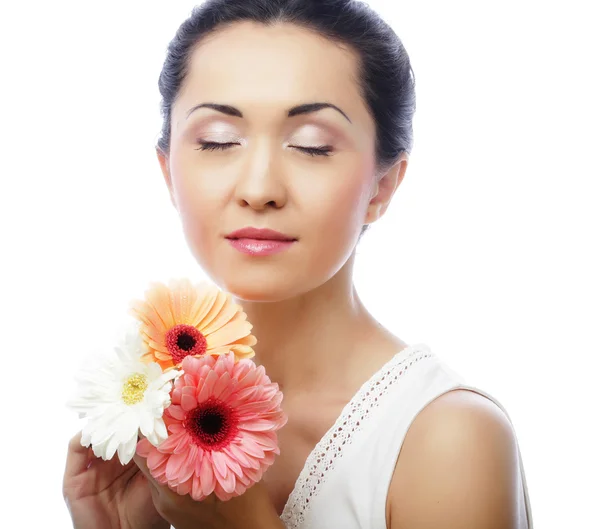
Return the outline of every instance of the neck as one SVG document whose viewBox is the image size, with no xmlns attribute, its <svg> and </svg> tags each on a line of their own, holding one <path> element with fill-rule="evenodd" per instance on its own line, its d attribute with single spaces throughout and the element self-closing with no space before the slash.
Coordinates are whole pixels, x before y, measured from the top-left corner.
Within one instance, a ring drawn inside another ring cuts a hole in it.
<svg viewBox="0 0 600 529">
<path fill-rule="evenodd" d="M 313 392 L 325 387 L 340 386 L 350 382 L 350 373 L 360 362 L 359 356 L 364 353 L 359 345 L 373 338 L 375 332 L 381 332 L 381 328 L 368 312 L 360 300 L 352 281 L 353 253 L 344 266 L 328 281 L 319 287 L 296 297 L 277 302 L 252 302 L 235 299 L 243 308 L 253 326 L 252 332 L 257 338 L 254 361 L 258 365 L 263 365 L 269 377 L 289 392 Z"/>
</svg>

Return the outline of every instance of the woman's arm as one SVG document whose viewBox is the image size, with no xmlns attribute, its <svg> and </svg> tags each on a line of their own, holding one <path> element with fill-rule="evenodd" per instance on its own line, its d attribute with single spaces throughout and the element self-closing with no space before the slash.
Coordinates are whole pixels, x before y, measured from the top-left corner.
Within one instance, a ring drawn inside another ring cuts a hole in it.
<svg viewBox="0 0 600 529">
<path fill-rule="evenodd" d="M 428 405 L 415 419 L 406 436 L 389 489 L 387 516 L 389 529 L 526 529 L 526 518 L 519 517 L 524 511 L 517 443 L 512 426 L 504 413 L 490 400 L 474 392 L 463 390 L 455 390 L 441 396 Z"/>
</svg>

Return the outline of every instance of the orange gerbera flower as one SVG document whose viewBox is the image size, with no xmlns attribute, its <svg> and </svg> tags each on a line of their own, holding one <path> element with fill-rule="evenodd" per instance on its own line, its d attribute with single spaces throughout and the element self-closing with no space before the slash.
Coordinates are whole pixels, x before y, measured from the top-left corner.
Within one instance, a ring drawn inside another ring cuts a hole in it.
<svg viewBox="0 0 600 529">
<path fill-rule="evenodd" d="M 129 313 L 142 323 L 140 331 L 148 352 L 143 357 L 143 361 L 159 363 L 163 370 L 180 365 L 186 356 L 201 356 L 207 354 L 223 354 L 233 350 L 236 360 L 255 356 L 252 347 L 258 341 L 250 332 L 252 328 L 241 306 L 233 302 L 231 294 L 224 292 L 210 282 L 202 282 L 194 285 L 187 279 L 172 279 L 168 285 L 154 281 L 146 292 L 144 301 L 136 300 L 132 301 Z"/>
</svg>

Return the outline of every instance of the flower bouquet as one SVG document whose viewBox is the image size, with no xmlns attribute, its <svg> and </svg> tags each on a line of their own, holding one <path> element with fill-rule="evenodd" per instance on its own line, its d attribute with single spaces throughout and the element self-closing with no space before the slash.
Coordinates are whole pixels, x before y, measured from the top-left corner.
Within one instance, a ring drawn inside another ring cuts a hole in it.
<svg viewBox="0 0 600 529">
<path fill-rule="evenodd" d="M 148 468 L 155 479 L 180 494 L 189 494 L 198 502 L 213 493 L 223 502 L 241 494 L 260 479 L 279 453 L 276 433 L 288 421 L 280 406 L 283 396 L 277 383 L 271 382 L 264 369 L 251 360 L 256 339 L 250 332 L 252 327 L 241 307 L 232 301 L 231 296 L 208 282 L 192 285 L 188 279 L 170 280 L 169 285 L 154 282 L 146 292 L 144 300 L 134 300 L 129 309 L 134 321 L 113 354 L 101 358 L 97 367 L 86 367 L 77 375 L 78 391 L 67 405 L 87 421 L 82 431 L 81 445 L 92 448 L 96 456 L 108 461 L 116 455 L 123 466 L 129 463 L 136 452 L 147 459 Z"/>
</svg>

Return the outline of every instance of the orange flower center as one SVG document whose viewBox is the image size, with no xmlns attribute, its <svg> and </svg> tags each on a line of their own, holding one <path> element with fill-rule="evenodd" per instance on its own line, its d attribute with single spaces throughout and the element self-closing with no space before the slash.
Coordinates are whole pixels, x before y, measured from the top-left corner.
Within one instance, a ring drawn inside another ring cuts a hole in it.
<svg viewBox="0 0 600 529">
<path fill-rule="evenodd" d="M 183 424 L 187 431 L 189 432 L 194 443 L 206 450 L 219 450 L 226 446 L 231 442 L 238 432 L 237 425 L 238 421 L 236 413 L 232 408 L 216 398 L 212 397 L 202 403 L 196 408 L 188 412 Z"/>
<path fill-rule="evenodd" d="M 185 324 L 177 324 L 166 333 L 165 342 L 168 351 L 172 357 L 175 364 L 179 364 L 187 356 L 203 355 L 207 349 L 207 342 L 205 337 L 193 326 Z"/>
</svg>

